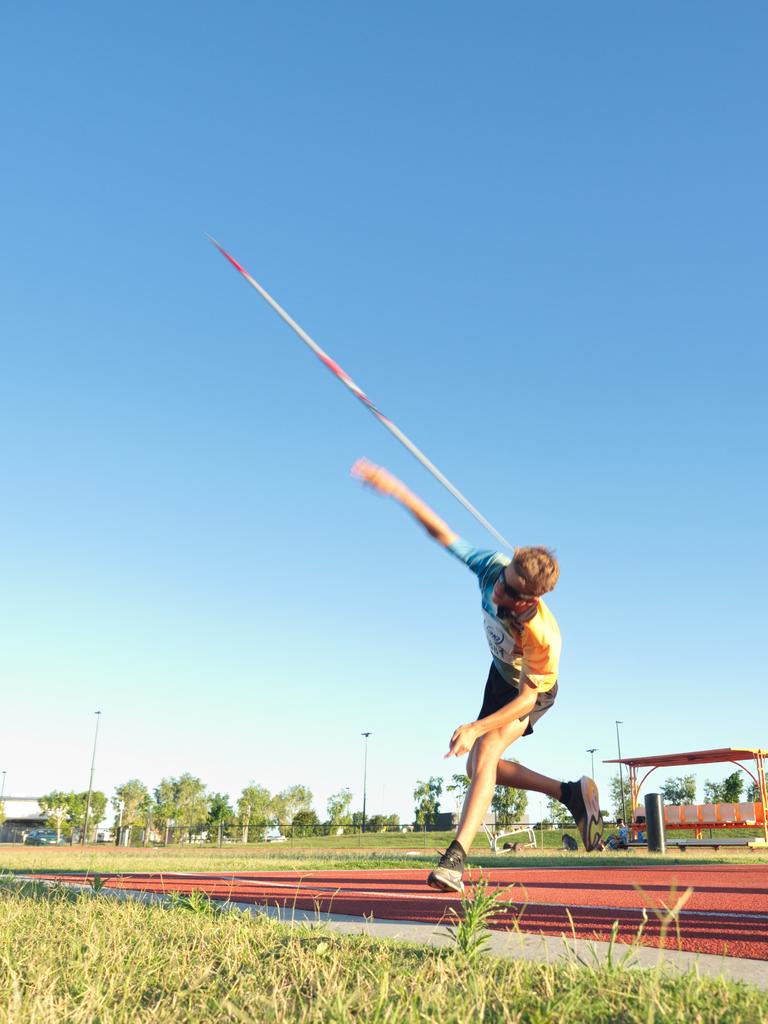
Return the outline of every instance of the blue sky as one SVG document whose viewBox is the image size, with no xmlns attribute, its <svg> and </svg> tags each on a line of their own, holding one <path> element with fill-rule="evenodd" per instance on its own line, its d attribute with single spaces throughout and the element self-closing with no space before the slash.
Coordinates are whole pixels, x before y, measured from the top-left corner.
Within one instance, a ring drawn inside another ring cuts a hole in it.
<svg viewBox="0 0 768 1024">
<path fill-rule="evenodd" d="M 339 385 L 204 239 L 214 234 L 508 538 L 557 548 L 563 577 L 550 602 L 565 637 L 558 704 L 514 754 L 535 770 L 567 779 L 615 752 L 617 718 L 626 755 L 768 742 L 760 637 L 765 616 L 765 303 L 768 155 L 764 50 L 768 17 L 759 5 L 681 4 L 419 4 L 134 4 L 129 7 L 46 3 L 5 8 L 0 35 L 3 236 L 0 245 L 0 462 L 2 761 L 8 795 L 87 787 L 95 709 L 103 711 L 95 783 L 106 791 L 133 775 L 151 785 L 187 770 L 234 797 L 252 779 L 274 790 L 307 783 L 322 815 L 328 794 L 348 785 L 361 803 L 363 730 L 369 730 L 368 811 L 410 815 L 415 780 L 462 770 L 442 757 L 453 728 L 478 713 L 488 662 L 474 578 L 388 502 L 362 490 L 347 474 L 361 454 L 392 469 L 474 544 L 493 547 L 493 540 Z"/>
</svg>

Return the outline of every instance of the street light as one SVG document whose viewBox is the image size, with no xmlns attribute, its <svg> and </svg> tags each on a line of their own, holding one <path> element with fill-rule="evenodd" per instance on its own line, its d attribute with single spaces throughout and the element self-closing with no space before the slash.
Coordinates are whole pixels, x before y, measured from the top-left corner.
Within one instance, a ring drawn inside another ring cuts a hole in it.
<svg viewBox="0 0 768 1024">
<path fill-rule="evenodd" d="M 101 711 L 95 711 L 96 721 L 96 725 L 93 746 L 91 767 L 88 793 L 81 839 L 81 845 L 85 845 L 86 841 L 92 794 L 95 763 L 96 749 Z"/>
<path fill-rule="evenodd" d="M 590 753 L 591 757 L 591 776 L 594 781 L 594 754 L 598 748 L 587 748 L 586 752 Z"/>
<path fill-rule="evenodd" d="M 363 793 L 362 829 L 363 834 L 365 830 L 366 820 L 366 797 L 367 775 L 367 753 L 368 737 L 373 733 L 369 732 L 360 733 L 365 738 L 364 755 L 364 770 Z"/>
<path fill-rule="evenodd" d="M 619 725 L 623 724 L 623 721 L 615 721 L 616 726 L 617 742 L 619 764 L 620 782 L 623 818 L 625 826 L 627 822 L 627 817 L 625 797 L 623 782 L 623 775 L 621 759 L 621 753 L 619 729 Z"/>
<path fill-rule="evenodd" d="M 5 783 L 6 779 L 6 773 L 5 769 L 2 772 L 2 782 L 0 786 L 0 803 L 2 802 L 4 794 Z"/>
</svg>

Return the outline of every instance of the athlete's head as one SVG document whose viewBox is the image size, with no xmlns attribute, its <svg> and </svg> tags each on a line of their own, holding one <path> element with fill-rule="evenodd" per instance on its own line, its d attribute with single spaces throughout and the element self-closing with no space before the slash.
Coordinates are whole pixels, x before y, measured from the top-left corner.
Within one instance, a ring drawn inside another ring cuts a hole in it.
<svg viewBox="0 0 768 1024">
<path fill-rule="evenodd" d="M 516 549 L 512 562 L 504 568 L 494 587 L 493 599 L 498 605 L 503 606 L 528 597 L 538 597 L 554 589 L 559 577 L 559 565 L 552 551 L 543 547 L 526 547 Z"/>
<path fill-rule="evenodd" d="M 558 582 L 560 570 L 558 562 L 552 550 L 539 546 L 516 549 L 513 564 L 516 573 L 526 584 L 525 592 L 536 596 L 540 596 L 553 590 Z"/>
</svg>

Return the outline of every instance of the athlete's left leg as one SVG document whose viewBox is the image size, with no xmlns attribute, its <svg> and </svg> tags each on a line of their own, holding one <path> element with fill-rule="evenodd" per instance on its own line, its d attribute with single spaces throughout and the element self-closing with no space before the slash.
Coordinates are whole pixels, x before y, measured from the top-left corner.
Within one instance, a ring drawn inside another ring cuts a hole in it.
<svg viewBox="0 0 768 1024">
<path fill-rule="evenodd" d="M 471 780 L 462 810 L 456 840 L 464 850 L 468 852 L 490 806 L 501 762 L 501 756 L 508 746 L 523 735 L 528 726 L 529 720 L 527 716 L 523 719 L 514 721 L 505 726 L 487 733 L 478 739 L 473 746 L 468 759 L 468 770 Z"/>
</svg>

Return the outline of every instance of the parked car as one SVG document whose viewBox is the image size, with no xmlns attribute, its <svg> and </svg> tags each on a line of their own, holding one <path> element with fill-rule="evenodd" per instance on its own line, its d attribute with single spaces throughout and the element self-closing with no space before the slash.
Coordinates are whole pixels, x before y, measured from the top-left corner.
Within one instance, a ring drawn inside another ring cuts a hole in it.
<svg viewBox="0 0 768 1024">
<path fill-rule="evenodd" d="M 30 831 L 24 839 L 24 844 L 29 845 L 43 846 L 46 845 L 62 845 L 65 841 L 57 837 L 56 829 L 46 828 L 38 828 Z"/>
</svg>

